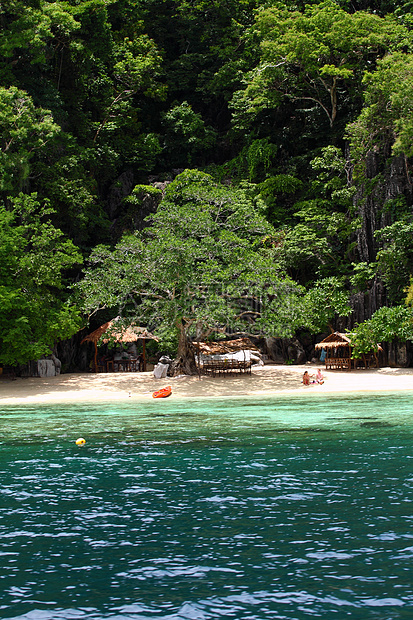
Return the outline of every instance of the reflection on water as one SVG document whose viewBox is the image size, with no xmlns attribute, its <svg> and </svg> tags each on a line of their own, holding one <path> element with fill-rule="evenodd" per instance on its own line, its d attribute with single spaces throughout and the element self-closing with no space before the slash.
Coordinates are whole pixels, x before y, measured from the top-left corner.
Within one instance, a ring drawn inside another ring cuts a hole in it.
<svg viewBox="0 0 413 620">
<path fill-rule="evenodd" d="M 202 402 L 162 402 L 48 407 L 8 407 L 0 412 L 0 530 L 2 538 L 0 580 L 0 617 L 29 620 L 88 619 L 144 620 L 223 619 L 241 620 L 331 618 L 394 620 L 412 617 L 413 501 L 413 412 L 410 393 L 397 396 L 387 395 L 332 398 L 233 399 Z M 76 438 L 86 438 L 86 446 L 75 446 Z"/>
</svg>

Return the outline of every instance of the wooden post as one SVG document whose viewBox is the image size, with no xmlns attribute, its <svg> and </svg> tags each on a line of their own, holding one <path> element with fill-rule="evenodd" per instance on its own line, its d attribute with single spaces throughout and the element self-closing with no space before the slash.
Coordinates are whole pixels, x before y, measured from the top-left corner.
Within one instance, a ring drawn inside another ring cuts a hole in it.
<svg viewBox="0 0 413 620">
<path fill-rule="evenodd" d="M 98 343 L 94 342 L 95 349 L 94 362 L 95 373 L 97 373 L 97 344 Z"/>
<path fill-rule="evenodd" d="M 142 357 L 143 355 L 143 372 L 146 372 L 146 350 L 145 352 L 146 346 L 146 342 L 144 338 L 143 341 L 143 352 Z"/>
<path fill-rule="evenodd" d="M 198 348 L 198 372 L 199 380 L 201 380 L 201 376 L 200 359 L 200 344 L 198 339 L 197 346 L 198 344 L 197 350 Z"/>
</svg>

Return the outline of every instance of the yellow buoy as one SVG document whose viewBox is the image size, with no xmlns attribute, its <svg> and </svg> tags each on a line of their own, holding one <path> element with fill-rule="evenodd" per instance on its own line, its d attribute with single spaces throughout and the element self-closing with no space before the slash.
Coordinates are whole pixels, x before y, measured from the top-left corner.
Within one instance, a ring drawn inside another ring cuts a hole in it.
<svg viewBox="0 0 413 620">
<path fill-rule="evenodd" d="M 78 438 L 75 443 L 77 444 L 75 445 L 84 445 L 86 443 L 84 438 Z"/>
</svg>

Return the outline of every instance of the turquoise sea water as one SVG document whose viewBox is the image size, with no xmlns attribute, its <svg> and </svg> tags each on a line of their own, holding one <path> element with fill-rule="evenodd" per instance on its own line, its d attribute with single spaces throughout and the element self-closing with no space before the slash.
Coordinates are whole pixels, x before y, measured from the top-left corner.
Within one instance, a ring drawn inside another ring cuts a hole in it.
<svg viewBox="0 0 413 620">
<path fill-rule="evenodd" d="M 0 618 L 33 620 L 90 619 L 143 620 L 222 620 L 311 619 L 399 620 L 413 618 L 413 392 L 399 395 L 259 398 L 178 402 L 172 399 L 138 404 L 129 401 L 124 404 L 4 407 L 0 411 Z M 74 445 L 78 436 L 87 439 L 84 447 Z"/>
</svg>

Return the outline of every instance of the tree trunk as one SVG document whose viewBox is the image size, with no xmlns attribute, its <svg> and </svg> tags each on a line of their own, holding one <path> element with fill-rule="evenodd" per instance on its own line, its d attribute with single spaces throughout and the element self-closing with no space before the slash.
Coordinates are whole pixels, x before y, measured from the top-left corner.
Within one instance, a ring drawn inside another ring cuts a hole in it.
<svg viewBox="0 0 413 620">
<path fill-rule="evenodd" d="M 172 365 L 172 375 L 175 376 L 182 374 L 189 375 L 193 375 L 197 374 L 197 369 L 196 365 L 194 348 L 187 336 L 185 322 L 184 318 L 177 321 L 177 326 L 179 330 L 179 339 L 177 356 Z"/>
</svg>

